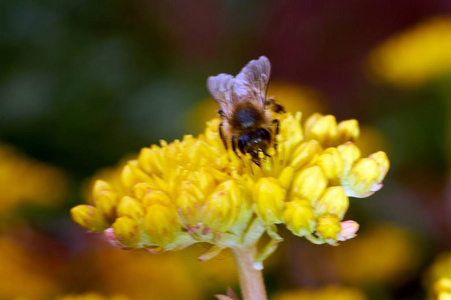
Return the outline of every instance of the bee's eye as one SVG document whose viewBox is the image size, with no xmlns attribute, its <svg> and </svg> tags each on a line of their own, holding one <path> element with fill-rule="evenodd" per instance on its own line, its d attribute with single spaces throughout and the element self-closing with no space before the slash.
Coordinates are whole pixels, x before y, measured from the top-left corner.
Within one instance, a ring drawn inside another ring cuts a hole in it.
<svg viewBox="0 0 451 300">
<path fill-rule="evenodd" d="M 259 129 L 256 131 L 256 135 L 263 140 L 269 140 L 270 138 L 270 134 L 267 130 L 263 129 Z"/>
</svg>

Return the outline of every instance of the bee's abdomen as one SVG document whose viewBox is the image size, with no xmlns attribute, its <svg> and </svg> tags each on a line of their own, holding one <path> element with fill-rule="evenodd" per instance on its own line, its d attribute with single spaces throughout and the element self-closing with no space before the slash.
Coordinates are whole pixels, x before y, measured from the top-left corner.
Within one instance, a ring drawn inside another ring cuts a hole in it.
<svg viewBox="0 0 451 300">
<path fill-rule="evenodd" d="M 255 127 L 256 125 L 261 123 L 263 119 L 261 114 L 256 108 L 252 107 L 246 107 L 239 109 L 233 114 L 233 118 L 231 121 L 233 128 L 249 129 Z"/>
</svg>

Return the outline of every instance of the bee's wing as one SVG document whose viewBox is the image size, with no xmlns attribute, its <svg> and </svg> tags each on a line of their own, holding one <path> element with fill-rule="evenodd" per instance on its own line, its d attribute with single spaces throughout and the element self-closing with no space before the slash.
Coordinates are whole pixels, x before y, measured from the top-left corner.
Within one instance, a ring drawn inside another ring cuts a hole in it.
<svg viewBox="0 0 451 300">
<path fill-rule="evenodd" d="M 217 102 L 226 116 L 230 116 L 232 111 L 232 92 L 235 78 L 231 75 L 227 74 L 220 74 L 216 76 L 210 76 L 207 80 L 207 87 L 211 95 Z"/>
<path fill-rule="evenodd" d="M 241 71 L 235 78 L 235 82 L 233 87 L 235 96 L 240 100 L 248 99 L 255 102 L 264 109 L 266 105 L 266 92 L 269 80 L 271 67 L 268 57 L 262 56 L 259 59 L 250 61 Z"/>
</svg>

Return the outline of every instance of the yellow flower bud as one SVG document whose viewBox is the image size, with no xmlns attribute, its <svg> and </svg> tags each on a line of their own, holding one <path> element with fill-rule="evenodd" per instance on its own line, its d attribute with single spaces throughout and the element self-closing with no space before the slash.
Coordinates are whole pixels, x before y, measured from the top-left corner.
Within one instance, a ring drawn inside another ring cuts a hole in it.
<svg viewBox="0 0 451 300">
<path fill-rule="evenodd" d="M 201 220 L 202 223 L 210 228 L 214 231 L 218 231 L 223 232 L 227 231 L 233 224 L 237 215 L 236 210 L 240 208 L 234 203 L 229 192 L 227 191 L 217 191 L 209 196 L 204 207 L 203 214 Z"/>
<path fill-rule="evenodd" d="M 344 144 L 337 147 L 337 149 L 343 161 L 343 174 L 347 174 L 349 172 L 353 165 L 355 161 L 356 161 L 360 158 L 361 154 L 360 149 L 354 144 L 350 142 Z"/>
<path fill-rule="evenodd" d="M 178 210 L 184 223 L 190 224 L 192 225 L 197 223 L 199 218 L 197 218 L 202 202 L 193 195 L 185 191 L 181 191 L 181 192 L 177 198 L 176 203 Z"/>
<path fill-rule="evenodd" d="M 369 155 L 371 156 L 367 157 L 374 160 L 378 163 L 380 172 L 379 177 L 377 181 L 380 182 L 384 179 L 389 169 L 390 164 L 387 156 L 385 152 L 381 151 Z"/>
<path fill-rule="evenodd" d="M 123 216 L 116 219 L 116 220 L 112 225 L 116 239 L 124 246 L 129 247 L 135 247 L 140 240 L 140 235 L 138 223 L 133 219 L 126 216 Z"/>
<path fill-rule="evenodd" d="M 280 185 L 276 179 L 272 178 L 261 178 L 255 185 L 253 191 L 253 196 L 256 207 L 256 212 L 258 215 L 264 222 L 273 224 L 274 223 L 279 223 L 283 222 L 283 214 L 284 202 L 286 194 L 286 190 Z"/>
<path fill-rule="evenodd" d="M 345 193 L 345 189 L 341 186 L 334 186 L 326 189 L 324 193 L 321 197 L 315 204 L 315 213 L 320 215 L 327 214 L 333 214 L 337 215 L 341 220 L 348 209 L 349 204 L 349 200 Z"/>
<path fill-rule="evenodd" d="M 290 187 L 292 183 L 294 176 L 294 171 L 292 167 L 290 166 L 288 166 L 283 169 L 278 178 L 279 183 L 283 186 L 282 187 L 288 190 Z"/>
<path fill-rule="evenodd" d="M 211 193 L 214 189 L 217 184 L 215 179 L 213 175 L 204 168 L 202 168 L 200 172 L 191 172 L 187 178 L 187 181 L 192 183 L 200 189 L 202 195 L 207 195 Z"/>
<path fill-rule="evenodd" d="M 336 148 L 328 148 L 321 153 L 316 161 L 316 164 L 321 167 L 323 171 L 332 185 L 340 185 L 340 178 L 342 175 L 344 168 L 343 161 L 340 154 Z"/>
<path fill-rule="evenodd" d="M 290 164 L 296 172 L 296 170 L 298 170 L 306 165 L 316 158 L 315 157 L 323 150 L 317 140 L 310 140 L 302 144 L 294 150 Z"/>
<path fill-rule="evenodd" d="M 143 199 L 147 193 L 151 192 L 152 190 L 156 188 L 157 187 L 152 187 L 150 184 L 142 182 L 135 185 L 132 190 L 133 194 L 136 199 Z"/>
<path fill-rule="evenodd" d="M 122 183 L 126 188 L 131 189 L 137 184 L 142 182 L 149 183 L 149 184 L 154 182 L 153 181 L 151 177 L 145 173 L 139 168 L 137 164 L 138 164 L 136 160 L 132 160 L 127 163 L 128 164 L 123 167 L 121 174 L 121 179 Z"/>
<path fill-rule="evenodd" d="M 349 120 L 341 121 L 338 125 L 338 129 L 337 127 L 338 132 L 337 137 L 337 144 L 341 144 L 350 141 L 354 141 L 358 139 L 360 133 L 359 126 L 357 120 L 353 119 Z"/>
<path fill-rule="evenodd" d="M 117 206 L 117 216 L 119 217 L 123 216 L 127 216 L 135 220 L 137 220 L 141 219 L 144 215 L 144 210 L 142 204 L 137 200 L 133 198 L 128 196 L 123 196 L 120 200 Z"/>
<path fill-rule="evenodd" d="M 299 111 L 295 116 L 291 115 L 288 115 L 282 124 L 281 122 L 279 134 L 283 138 L 284 142 L 286 148 L 291 149 L 295 145 L 302 141 L 304 137 L 301 125 L 301 113 Z"/>
<path fill-rule="evenodd" d="M 326 146 L 331 146 L 335 144 L 337 133 L 337 123 L 335 117 L 331 115 L 322 116 L 318 114 L 314 114 L 314 115 L 310 117 L 307 121 L 305 126 L 306 138 L 307 140 L 314 139 L 318 141 L 321 145 Z"/>
<path fill-rule="evenodd" d="M 159 152 L 159 148 L 155 147 L 153 148 L 142 148 L 139 155 L 137 160 L 138 162 L 138 166 L 143 170 L 149 174 L 153 173 L 160 174 L 161 174 L 162 170 L 161 159 Z"/>
<path fill-rule="evenodd" d="M 315 225 L 315 219 L 314 215 L 313 210 L 308 200 L 302 200 L 298 198 L 294 198 L 292 201 L 286 202 L 285 206 L 284 215 L 284 219 L 288 229 L 294 234 L 298 236 L 304 236 L 305 234 L 313 232 Z"/>
<path fill-rule="evenodd" d="M 302 199 L 306 199 L 312 201 L 314 201 L 319 198 L 328 184 L 327 177 L 319 166 L 314 166 L 304 169 L 298 174 L 294 180 L 292 188 L 292 192 Z"/>
<path fill-rule="evenodd" d="M 374 189 L 378 189 L 380 188 L 378 180 L 380 176 L 380 169 L 378 163 L 373 159 L 366 158 L 362 158 L 354 164 L 348 175 L 343 179 L 343 185 L 345 189 L 347 196 L 362 198 L 370 196 L 374 191 Z"/>
<path fill-rule="evenodd" d="M 200 200 L 203 200 L 205 196 L 203 191 L 197 186 L 191 182 L 186 180 L 182 182 L 181 186 L 181 190 L 182 190 L 193 195 L 195 197 Z"/>
<path fill-rule="evenodd" d="M 101 214 L 95 207 L 88 205 L 77 205 L 70 210 L 73 221 L 86 229 L 93 231 L 100 232 L 107 228 L 107 224 Z"/>
<path fill-rule="evenodd" d="M 118 200 L 118 196 L 115 192 L 111 191 L 102 191 L 95 196 L 94 201 L 95 204 L 98 210 L 103 216 L 106 220 L 111 220 L 115 218 L 116 214 L 116 207 Z"/>
<path fill-rule="evenodd" d="M 176 212 L 165 206 L 159 204 L 155 204 L 147 208 L 147 213 L 144 220 L 144 227 L 149 237 L 149 241 L 159 246 L 163 247 L 170 243 L 174 241 L 180 231 L 181 227 Z"/>
<path fill-rule="evenodd" d="M 107 191 L 113 191 L 113 189 L 110 184 L 105 181 L 101 180 L 96 180 L 94 184 L 92 194 L 94 199 L 96 196 L 96 195 L 102 192 Z"/>
<path fill-rule="evenodd" d="M 324 240 L 329 243 L 334 244 L 337 239 L 337 235 L 340 233 L 341 229 L 340 223 L 340 219 L 335 215 L 327 214 L 329 215 L 324 215 L 318 218 L 318 220 L 316 226 L 316 233 Z"/>
<path fill-rule="evenodd" d="M 157 190 L 150 190 L 144 195 L 142 199 L 142 203 L 143 207 L 147 207 L 154 204 L 160 204 L 165 206 L 170 207 L 174 205 L 173 201 L 171 199 L 165 192 Z"/>
</svg>

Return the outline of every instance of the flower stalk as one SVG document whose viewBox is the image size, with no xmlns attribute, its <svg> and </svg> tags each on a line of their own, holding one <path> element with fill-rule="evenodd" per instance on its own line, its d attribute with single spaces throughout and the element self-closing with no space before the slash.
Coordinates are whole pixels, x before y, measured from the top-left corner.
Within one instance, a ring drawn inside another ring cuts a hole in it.
<svg viewBox="0 0 451 300">
<path fill-rule="evenodd" d="M 234 247 L 230 250 L 232 250 L 238 272 L 239 279 L 243 300 L 266 300 L 267 298 L 266 292 L 263 279 L 261 263 L 255 262 L 256 250 L 255 245 L 245 247 Z"/>
</svg>

